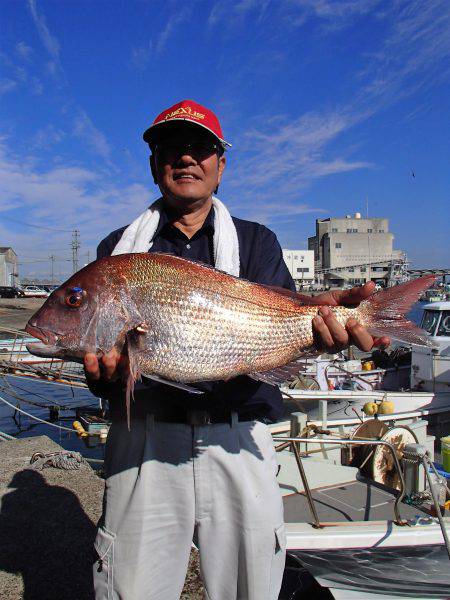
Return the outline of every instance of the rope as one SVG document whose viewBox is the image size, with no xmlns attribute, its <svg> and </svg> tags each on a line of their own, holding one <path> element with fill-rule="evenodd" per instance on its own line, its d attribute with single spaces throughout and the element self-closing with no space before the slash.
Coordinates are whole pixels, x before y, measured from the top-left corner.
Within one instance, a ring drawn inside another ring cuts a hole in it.
<svg viewBox="0 0 450 600">
<path fill-rule="evenodd" d="M 61 430 L 65 430 L 74 433 L 74 429 L 55 424 L 40 418 L 27 412 L 15 405 L 11 403 L 6 400 L 0 395 L 0 400 L 15 410 L 19 412 L 24 414 L 30 418 L 50 426 L 52 426 Z"/>
<path fill-rule="evenodd" d="M 66 380 L 73 384 L 76 384 L 82 387 L 87 387 L 81 365 L 77 370 L 78 372 L 69 373 L 62 368 L 58 370 L 45 367 L 41 365 L 37 366 L 31 365 L 24 362 L 16 362 L 8 360 L 0 359 L 0 369 L 4 369 L 7 373 L 16 374 L 20 373 L 33 375 L 41 378 L 44 377 L 50 379 L 51 381 Z"/>
<path fill-rule="evenodd" d="M 60 451 L 56 452 L 43 454 L 39 452 L 34 453 L 30 460 L 33 469 L 37 470 L 41 470 L 48 467 L 53 467 L 65 470 L 76 470 L 80 469 L 81 465 L 84 461 L 83 457 L 79 452 L 69 451 Z"/>
</svg>

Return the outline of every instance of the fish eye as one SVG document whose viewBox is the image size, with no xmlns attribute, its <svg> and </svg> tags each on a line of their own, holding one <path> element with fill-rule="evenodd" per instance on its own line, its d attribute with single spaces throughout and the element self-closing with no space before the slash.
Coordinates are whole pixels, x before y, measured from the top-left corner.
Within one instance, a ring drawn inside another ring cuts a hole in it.
<svg viewBox="0 0 450 600">
<path fill-rule="evenodd" d="M 71 288 L 65 298 L 65 304 L 71 308 L 75 308 L 79 307 L 82 303 L 84 298 L 84 291 L 80 288 Z"/>
</svg>

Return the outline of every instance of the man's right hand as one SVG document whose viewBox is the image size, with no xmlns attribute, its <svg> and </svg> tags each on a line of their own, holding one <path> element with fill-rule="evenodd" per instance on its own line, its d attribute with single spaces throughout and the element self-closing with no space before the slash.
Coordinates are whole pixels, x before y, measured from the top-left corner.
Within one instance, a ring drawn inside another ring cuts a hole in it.
<svg viewBox="0 0 450 600">
<path fill-rule="evenodd" d="M 126 382 L 129 372 L 128 356 L 122 355 L 115 347 L 112 350 L 99 358 L 93 353 L 87 353 L 84 357 L 84 367 L 87 380 L 93 382 L 106 382 L 111 383 L 121 379 Z"/>
</svg>

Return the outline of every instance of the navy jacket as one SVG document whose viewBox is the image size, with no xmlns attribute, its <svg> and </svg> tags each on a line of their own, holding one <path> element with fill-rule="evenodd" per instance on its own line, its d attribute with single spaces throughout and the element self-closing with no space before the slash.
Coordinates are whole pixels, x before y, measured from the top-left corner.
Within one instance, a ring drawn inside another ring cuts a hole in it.
<svg viewBox="0 0 450 600">
<path fill-rule="evenodd" d="M 207 382 L 195 385 L 206 392 L 201 396 L 145 379 L 135 387 L 135 399 L 138 404 L 145 403 L 148 410 L 153 402 L 169 402 L 184 408 L 209 409 L 212 402 L 217 408 L 236 411 L 247 418 L 253 418 L 265 421 L 277 421 L 283 414 L 282 398 L 278 388 L 262 383 L 257 382 L 248 377 L 240 376 L 226 382 Z M 239 241 L 240 263 L 240 276 L 252 282 L 281 287 L 295 291 L 294 282 L 283 260 L 281 248 L 274 233 L 262 225 L 233 217 Z M 212 209 L 201 228 L 190 240 L 182 232 L 171 224 L 166 213 L 162 211 L 160 222 L 154 238 L 150 252 L 163 252 L 214 266 L 213 253 L 213 238 L 214 230 L 213 213 Z M 97 259 L 110 255 L 127 227 L 122 227 L 108 235 L 99 245 L 97 251 Z"/>
</svg>

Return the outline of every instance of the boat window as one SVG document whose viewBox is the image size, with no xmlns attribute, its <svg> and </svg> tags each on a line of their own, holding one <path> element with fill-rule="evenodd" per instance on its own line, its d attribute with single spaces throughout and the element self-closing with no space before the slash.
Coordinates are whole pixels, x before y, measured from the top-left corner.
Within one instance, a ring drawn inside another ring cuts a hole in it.
<svg viewBox="0 0 450 600">
<path fill-rule="evenodd" d="M 425 310 L 422 321 L 421 328 L 433 335 L 435 330 L 435 328 L 439 319 L 440 313 L 439 311 L 435 311 Z"/>
<path fill-rule="evenodd" d="M 441 319 L 437 333 L 437 336 L 450 336 L 450 311 L 443 311 Z"/>
</svg>

